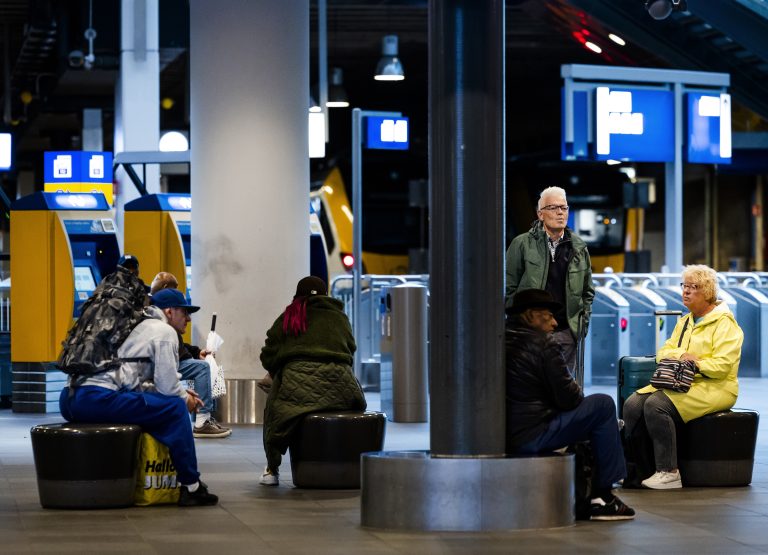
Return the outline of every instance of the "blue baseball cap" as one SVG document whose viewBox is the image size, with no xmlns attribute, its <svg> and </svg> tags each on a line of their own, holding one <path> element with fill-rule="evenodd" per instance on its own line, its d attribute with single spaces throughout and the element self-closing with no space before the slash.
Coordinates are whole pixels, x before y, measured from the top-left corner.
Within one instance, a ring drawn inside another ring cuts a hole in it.
<svg viewBox="0 0 768 555">
<path fill-rule="evenodd" d="M 151 296 L 151 304 L 159 308 L 184 308 L 189 313 L 197 312 L 201 308 L 198 306 L 190 305 L 183 294 L 178 289 L 163 289 Z"/>
</svg>

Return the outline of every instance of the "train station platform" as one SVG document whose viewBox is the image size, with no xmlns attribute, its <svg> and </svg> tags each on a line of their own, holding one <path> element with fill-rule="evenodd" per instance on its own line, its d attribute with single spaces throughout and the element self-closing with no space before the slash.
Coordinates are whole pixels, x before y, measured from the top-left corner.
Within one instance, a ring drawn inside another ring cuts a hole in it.
<svg viewBox="0 0 768 555">
<path fill-rule="evenodd" d="M 265 465 L 261 426 L 235 426 L 233 435 L 226 439 L 196 440 L 201 472 L 210 489 L 220 497 L 219 506 L 184 509 L 172 506 L 91 511 L 46 510 L 39 504 L 29 431 L 34 424 L 60 421 L 59 415 L 14 414 L 9 410 L 0 410 L 0 553 L 112 553 L 257 554 L 420 553 L 529 553 L 642 554 L 694 553 L 698 555 L 768 553 L 768 380 L 757 378 L 741 378 L 738 406 L 757 410 L 762 414 L 752 486 L 740 488 L 688 488 L 670 491 L 630 490 L 617 492 L 638 513 L 635 521 L 611 522 L 579 522 L 567 528 L 496 533 L 404 533 L 360 528 L 360 491 L 299 490 L 292 487 L 289 459 L 284 461 L 280 488 L 261 487 L 257 481 Z M 385 450 L 429 449 L 429 425 L 387 423 Z M 603 392 L 615 396 L 615 387 L 590 387 L 586 393 Z M 378 409 L 378 394 L 369 394 L 369 408 Z"/>
</svg>

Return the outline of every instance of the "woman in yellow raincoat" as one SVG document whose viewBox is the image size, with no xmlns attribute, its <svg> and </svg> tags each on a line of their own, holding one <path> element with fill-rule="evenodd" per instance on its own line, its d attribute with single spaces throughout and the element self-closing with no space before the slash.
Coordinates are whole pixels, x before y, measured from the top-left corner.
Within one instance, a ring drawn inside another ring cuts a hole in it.
<svg viewBox="0 0 768 555">
<path fill-rule="evenodd" d="M 737 375 L 741 354 L 743 333 L 726 303 L 717 299 L 717 277 L 714 270 L 704 265 L 691 265 L 682 270 L 682 302 L 690 311 L 677 324 L 671 336 L 657 353 L 656 360 L 669 359 L 690 360 L 696 364 L 696 373 L 689 391 L 684 393 L 647 386 L 630 396 L 624 404 L 625 433 L 631 434 L 640 418 L 644 419 L 653 444 L 656 473 L 641 482 L 643 486 L 652 489 L 673 489 L 683 487 L 677 463 L 676 426 L 707 414 L 729 409 L 734 405 L 738 395 L 738 382 Z"/>
</svg>

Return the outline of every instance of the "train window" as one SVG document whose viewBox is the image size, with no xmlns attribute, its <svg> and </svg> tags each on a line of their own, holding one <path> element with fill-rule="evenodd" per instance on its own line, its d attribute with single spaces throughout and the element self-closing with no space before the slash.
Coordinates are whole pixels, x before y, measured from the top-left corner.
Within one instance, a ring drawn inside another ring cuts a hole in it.
<svg viewBox="0 0 768 555">
<path fill-rule="evenodd" d="M 318 216 L 324 237 L 328 254 L 332 253 L 335 247 L 335 242 L 328 217 L 323 202 L 319 202 L 319 210 L 317 210 Z"/>
</svg>

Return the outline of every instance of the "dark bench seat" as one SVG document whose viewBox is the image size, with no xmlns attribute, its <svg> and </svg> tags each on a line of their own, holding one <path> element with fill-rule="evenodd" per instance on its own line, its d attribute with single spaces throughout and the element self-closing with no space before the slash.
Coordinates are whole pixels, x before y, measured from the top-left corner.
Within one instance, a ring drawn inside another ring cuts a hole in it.
<svg viewBox="0 0 768 555">
<path fill-rule="evenodd" d="M 95 509 L 126 507 L 134 504 L 139 441 L 142 431 L 138 425 L 78 423 L 56 423 L 36 426 L 30 429 L 40 502 L 44 508 Z"/>
<path fill-rule="evenodd" d="M 386 420 L 385 414 L 378 412 L 338 411 L 334 412 L 313 413 L 305 416 L 290 446 L 290 454 L 293 482 L 296 487 L 305 488 L 340 489 L 360 489 L 360 457 L 363 452 L 379 451 L 383 450 Z"/>
<path fill-rule="evenodd" d="M 678 434 L 678 462 L 684 486 L 745 486 L 751 484 L 759 419 L 759 413 L 754 410 L 735 409 L 713 413 L 690 421 Z"/>
</svg>

